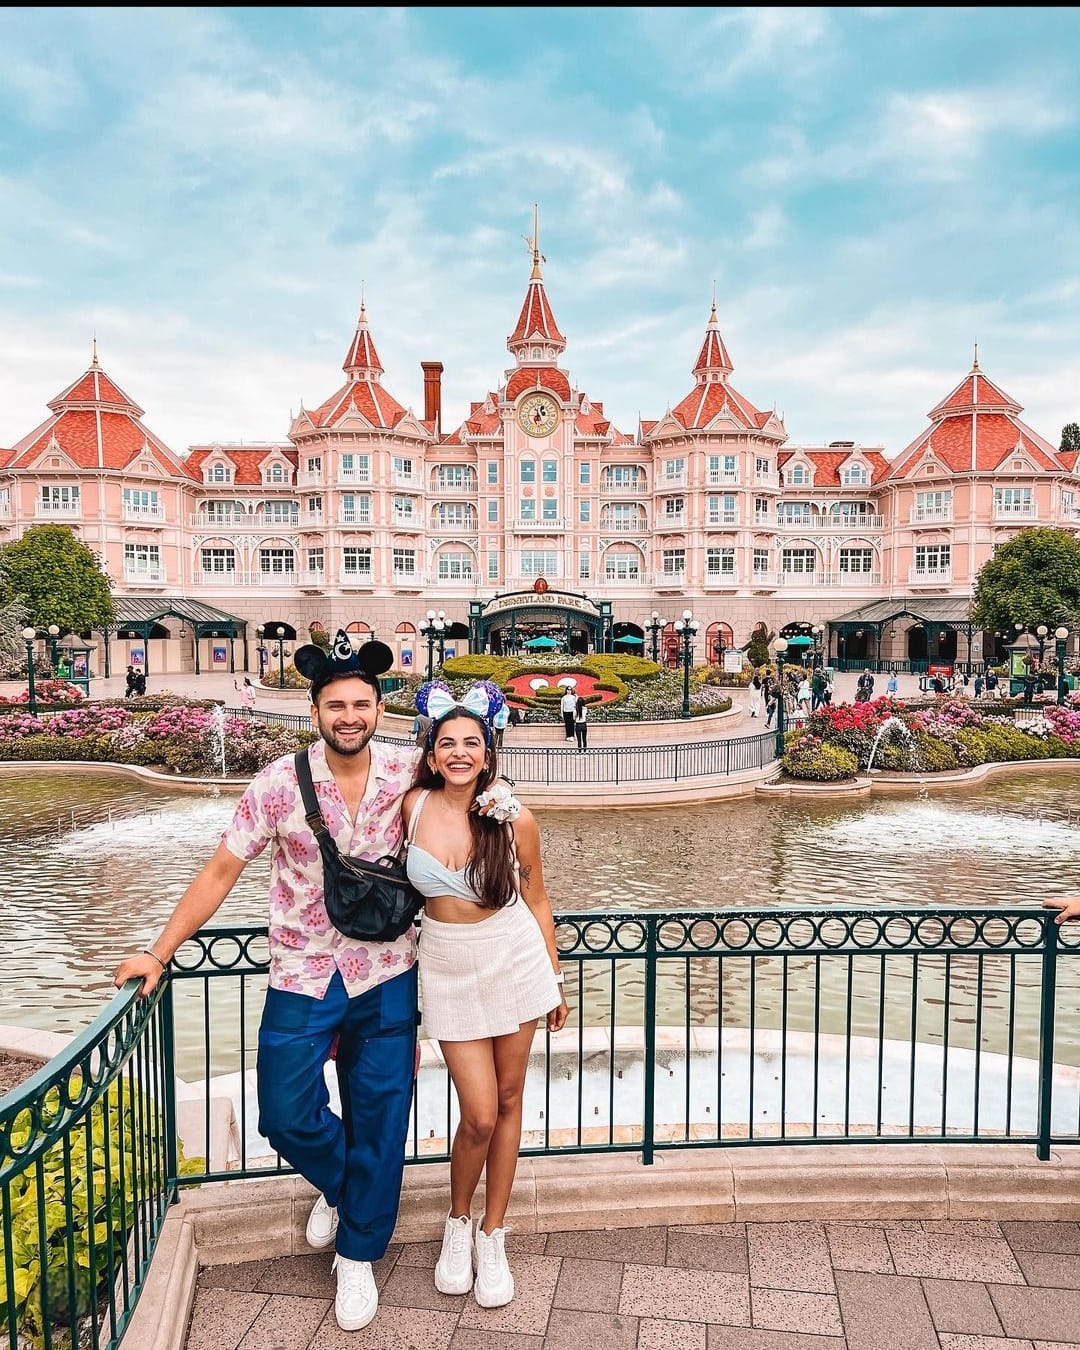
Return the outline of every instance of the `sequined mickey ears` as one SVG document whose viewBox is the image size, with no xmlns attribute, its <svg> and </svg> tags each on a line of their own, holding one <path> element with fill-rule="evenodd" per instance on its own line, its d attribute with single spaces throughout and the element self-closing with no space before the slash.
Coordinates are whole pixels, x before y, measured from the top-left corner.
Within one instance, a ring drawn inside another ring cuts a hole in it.
<svg viewBox="0 0 1080 1350">
<path fill-rule="evenodd" d="M 376 678 L 390 669 L 394 661 L 393 651 L 385 644 L 372 639 L 354 648 L 347 632 L 339 629 L 328 651 L 315 644 L 307 644 L 296 650 L 293 660 L 296 669 L 305 678 L 312 681 L 331 675 L 359 674 Z"/>
</svg>

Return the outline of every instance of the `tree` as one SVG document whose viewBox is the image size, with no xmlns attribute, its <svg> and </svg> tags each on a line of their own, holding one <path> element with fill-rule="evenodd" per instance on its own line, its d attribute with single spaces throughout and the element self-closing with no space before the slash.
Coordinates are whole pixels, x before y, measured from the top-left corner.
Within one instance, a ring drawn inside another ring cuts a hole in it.
<svg viewBox="0 0 1080 1350">
<path fill-rule="evenodd" d="M 981 568 L 975 583 L 972 612 L 973 621 L 985 629 L 1012 634 L 1017 623 L 1033 629 L 1041 623 L 1051 628 L 1063 622 L 1075 630 L 1080 619 L 1080 541 L 1068 531 L 1052 528 L 1033 528 L 1024 530 L 998 550 Z"/>
<path fill-rule="evenodd" d="M 0 589 L 9 597 L 25 605 L 29 623 L 43 630 L 51 624 L 57 624 L 62 632 L 82 633 L 113 620 L 114 610 L 109 579 L 100 566 L 99 558 L 65 526 L 48 524 L 29 528 L 20 539 L 0 547 Z"/>
<path fill-rule="evenodd" d="M 1080 424 L 1071 421 L 1062 428 L 1060 448 L 1060 452 L 1080 451 Z"/>
</svg>

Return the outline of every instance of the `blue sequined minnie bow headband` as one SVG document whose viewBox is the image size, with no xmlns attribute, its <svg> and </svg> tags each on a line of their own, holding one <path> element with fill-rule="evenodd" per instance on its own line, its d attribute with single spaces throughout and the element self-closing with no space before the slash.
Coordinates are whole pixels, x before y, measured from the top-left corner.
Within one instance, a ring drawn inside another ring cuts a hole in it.
<svg viewBox="0 0 1080 1350">
<path fill-rule="evenodd" d="M 480 681 L 471 686 L 461 699 L 456 698 L 451 688 L 442 681 L 431 681 L 421 686 L 416 692 L 415 703 L 418 711 L 432 720 L 432 732 L 436 723 L 458 708 L 483 721 L 488 740 L 490 743 L 491 718 L 503 705 L 505 700 L 498 686 L 491 681 Z"/>
</svg>

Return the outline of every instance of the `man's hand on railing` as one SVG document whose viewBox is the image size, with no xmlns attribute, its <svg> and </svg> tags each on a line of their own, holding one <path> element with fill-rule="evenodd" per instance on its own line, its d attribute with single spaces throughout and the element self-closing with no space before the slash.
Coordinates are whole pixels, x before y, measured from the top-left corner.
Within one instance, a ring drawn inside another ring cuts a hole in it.
<svg viewBox="0 0 1080 1350">
<path fill-rule="evenodd" d="M 1056 909 L 1060 911 L 1055 919 L 1055 923 L 1059 925 L 1070 919 L 1080 918 L 1080 896 L 1070 898 L 1050 899 L 1043 901 L 1043 908 Z"/>
<path fill-rule="evenodd" d="M 114 974 L 115 987 L 122 988 L 126 982 L 132 979 L 142 979 L 142 984 L 138 992 L 139 998 L 146 998 L 152 993 L 167 972 L 167 966 L 151 952 L 145 951 L 121 961 Z"/>
</svg>

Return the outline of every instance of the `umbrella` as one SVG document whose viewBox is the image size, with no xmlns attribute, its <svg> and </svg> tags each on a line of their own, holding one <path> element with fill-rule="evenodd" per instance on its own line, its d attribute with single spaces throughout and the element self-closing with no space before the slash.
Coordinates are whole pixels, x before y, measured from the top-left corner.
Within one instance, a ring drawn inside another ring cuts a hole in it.
<svg viewBox="0 0 1080 1350">
<path fill-rule="evenodd" d="M 643 645 L 644 638 L 634 635 L 625 635 L 613 639 L 617 643 L 624 643 L 636 645 Z"/>
<path fill-rule="evenodd" d="M 548 649 L 555 648 L 558 644 L 554 639 L 544 636 L 538 636 L 528 640 L 524 644 L 527 648 Z"/>
</svg>

